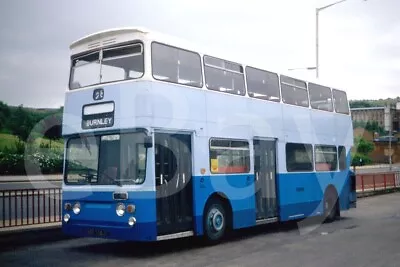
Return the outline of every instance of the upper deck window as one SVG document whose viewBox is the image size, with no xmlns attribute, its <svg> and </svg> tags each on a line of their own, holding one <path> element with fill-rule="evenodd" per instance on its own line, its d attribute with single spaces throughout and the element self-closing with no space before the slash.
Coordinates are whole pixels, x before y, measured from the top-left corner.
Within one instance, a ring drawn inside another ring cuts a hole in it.
<svg viewBox="0 0 400 267">
<path fill-rule="evenodd" d="M 314 109 L 329 111 L 333 111 L 333 108 L 332 93 L 330 88 L 312 83 L 308 83 L 308 88 L 310 97 L 311 107 Z"/>
<path fill-rule="evenodd" d="M 250 97 L 252 97 L 271 101 L 280 102 L 280 95 L 279 82 L 278 75 L 274 73 L 261 70 L 250 67 L 246 67 L 246 76 L 248 93 Z"/>
<path fill-rule="evenodd" d="M 115 47 L 102 50 L 78 56 L 72 58 L 72 63 L 70 81 L 70 89 L 75 89 L 87 86 L 111 82 L 140 78 L 144 72 L 143 45 L 138 43 L 139 44 L 134 44 Z"/>
<path fill-rule="evenodd" d="M 334 103 L 335 107 L 335 111 L 338 113 L 349 114 L 349 107 L 346 93 L 342 91 L 334 89 L 332 90 L 333 94 Z"/>
<path fill-rule="evenodd" d="M 243 66 L 239 64 L 215 58 L 208 56 L 204 56 L 205 75 L 206 87 L 211 90 L 223 92 L 240 95 L 245 95 L 245 87 Z"/>
<path fill-rule="evenodd" d="M 307 107 L 309 106 L 309 102 L 307 89 L 306 82 L 289 77 L 281 75 L 281 82 L 282 98 L 284 103 L 294 105 L 300 106 Z"/>
<path fill-rule="evenodd" d="M 181 84 L 198 87 L 202 87 L 202 80 L 201 59 L 199 54 L 189 51 L 154 42 L 152 45 L 152 67 L 153 77 L 158 80 Z"/>
</svg>

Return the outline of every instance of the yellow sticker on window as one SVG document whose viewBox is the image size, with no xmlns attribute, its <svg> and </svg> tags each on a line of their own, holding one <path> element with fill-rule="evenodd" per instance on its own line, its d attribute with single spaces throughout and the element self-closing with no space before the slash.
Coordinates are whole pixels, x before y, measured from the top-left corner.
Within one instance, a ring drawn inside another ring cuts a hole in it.
<svg viewBox="0 0 400 267">
<path fill-rule="evenodd" d="M 211 159 L 211 171 L 214 172 L 218 172 L 218 159 Z"/>
</svg>

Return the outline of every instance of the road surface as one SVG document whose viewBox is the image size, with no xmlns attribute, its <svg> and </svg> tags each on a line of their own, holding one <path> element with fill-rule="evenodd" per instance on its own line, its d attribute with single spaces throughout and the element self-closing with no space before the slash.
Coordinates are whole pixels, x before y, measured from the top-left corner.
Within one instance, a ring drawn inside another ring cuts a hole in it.
<svg viewBox="0 0 400 267">
<path fill-rule="evenodd" d="M 62 182 L 62 175 L 39 175 L 37 176 L 0 176 L 0 190 L 11 190 L 32 189 L 56 188 L 61 188 Z"/>
<path fill-rule="evenodd" d="M 43 238 L 50 235 L 35 236 L 36 244 L 29 245 L 30 241 L 21 240 L 10 242 L 6 240 L 1 244 L 0 261 L 3 266 L 92 266 L 100 267 L 105 266 L 259 266 L 275 266 L 279 267 L 296 266 L 353 266 L 400 266 L 400 193 L 390 194 L 361 199 L 358 203 L 358 208 L 342 214 L 344 219 L 330 224 L 310 224 L 294 223 L 279 225 L 270 225 L 237 232 L 221 244 L 211 247 L 204 246 L 194 238 L 159 243 L 143 244 L 95 239 L 74 239 L 48 240 L 43 243 L 36 243 Z"/>
</svg>

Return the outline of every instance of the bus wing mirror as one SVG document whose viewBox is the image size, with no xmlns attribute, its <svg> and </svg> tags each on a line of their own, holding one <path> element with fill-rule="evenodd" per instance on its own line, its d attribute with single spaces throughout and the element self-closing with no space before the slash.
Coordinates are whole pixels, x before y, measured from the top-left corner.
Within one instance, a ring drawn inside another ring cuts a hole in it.
<svg viewBox="0 0 400 267">
<path fill-rule="evenodd" d="M 144 144 L 145 148 L 151 148 L 153 144 L 152 143 L 152 137 L 150 136 L 146 136 L 144 140 Z"/>
</svg>

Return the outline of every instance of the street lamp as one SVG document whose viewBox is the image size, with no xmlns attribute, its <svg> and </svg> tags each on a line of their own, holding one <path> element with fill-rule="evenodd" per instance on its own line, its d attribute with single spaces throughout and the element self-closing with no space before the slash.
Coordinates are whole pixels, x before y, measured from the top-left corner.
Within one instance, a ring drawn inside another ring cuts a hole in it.
<svg viewBox="0 0 400 267">
<path fill-rule="evenodd" d="M 336 5 L 344 2 L 348 0 L 341 0 L 325 6 L 318 8 L 316 8 L 316 68 L 315 66 L 316 74 L 316 78 L 319 78 L 319 12 Z M 366 1 L 368 0 L 363 0 Z"/>
</svg>

